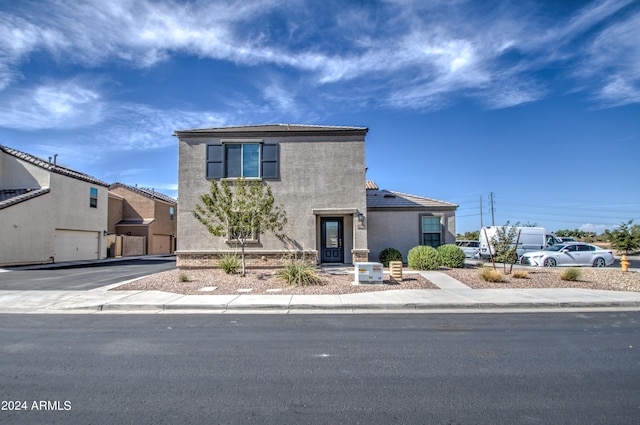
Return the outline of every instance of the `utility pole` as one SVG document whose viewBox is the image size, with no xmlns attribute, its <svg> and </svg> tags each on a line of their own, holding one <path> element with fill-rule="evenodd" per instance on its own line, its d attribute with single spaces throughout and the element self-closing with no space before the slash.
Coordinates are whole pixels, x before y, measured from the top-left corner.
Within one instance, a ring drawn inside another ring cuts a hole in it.
<svg viewBox="0 0 640 425">
<path fill-rule="evenodd" d="M 494 192 L 490 192 L 490 205 L 492 222 L 492 226 L 495 226 L 494 217 Z"/>
<path fill-rule="evenodd" d="M 480 196 L 480 229 L 484 228 L 483 227 L 483 219 L 482 202 L 482 196 Z"/>
</svg>

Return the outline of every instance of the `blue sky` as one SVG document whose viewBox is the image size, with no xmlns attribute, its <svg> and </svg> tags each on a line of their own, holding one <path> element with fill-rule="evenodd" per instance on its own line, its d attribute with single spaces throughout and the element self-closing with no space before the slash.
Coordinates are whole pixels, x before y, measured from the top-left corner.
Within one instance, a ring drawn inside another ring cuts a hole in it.
<svg viewBox="0 0 640 425">
<path fill-rule="evenodd" d="M 480 229 L 480 197 L 483 201 L 483 224 L 490 225 L 489 194 L 494 193 L 494 221 L 497 226 L 507 222 L 536 223 L 552 230 L 577 228 L 600 232 L 630 219 L 640 222 L 640 2 L 628 0 L 564 1 L 417 0 L 345 1 L 262 0 L 216 1 L 74 0 L 18 1 L 0 0 L 0 143 L 45 158 L 58 153 L 58 162 L 106 181 L 147 187 L 177 197 L 177 141 L 171 134 L 177 129 L 272 123 L 368 126 L 366 145 L 368 177 L 382 188 L 458 203 L 457 232 Z"/>
</svg>

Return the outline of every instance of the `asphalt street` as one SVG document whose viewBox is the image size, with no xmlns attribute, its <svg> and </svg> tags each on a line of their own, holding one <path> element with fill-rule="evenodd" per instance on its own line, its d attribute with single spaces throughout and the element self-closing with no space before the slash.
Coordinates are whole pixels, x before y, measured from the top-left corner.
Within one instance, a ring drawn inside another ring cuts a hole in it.
<svg viewBox="0 0 640 425">
<path fill-rule="evenodd" d="M 0 290 L 37 290 L 46 291 L 57 290 L 84 291 L 168 270 L 175 268 L 175 257 L 148 257 L 143 259 L 123 260 L 111 262 L 100 262 L 93 264 L 81 264 L 57 265 L 33 267 L 13 268 L 9 272 L 0 273 Z"/>
<path fill-rule="evenodd" d="M 45 423 L 86 424 L 304 423 L 421 424 L 637 424 L 640 407 L 640 311 L 603 313 L 376 315 L 101 315 L 0 315 L 0 388 L 4 409 L 0 410 L 0 423 L 22 424 Z"/>
</svg>

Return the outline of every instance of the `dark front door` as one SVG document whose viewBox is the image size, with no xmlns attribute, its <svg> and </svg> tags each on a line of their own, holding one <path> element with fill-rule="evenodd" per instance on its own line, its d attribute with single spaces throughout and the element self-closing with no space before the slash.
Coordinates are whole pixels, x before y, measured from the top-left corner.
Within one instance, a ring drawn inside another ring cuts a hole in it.
<svg viewBox="0 0 640 425">
<path fill-rule="evenodd" d="M 343 218 L 322 218 L 321 221 L 322 230 L 321 253 L 321 263 L 344 263 L 343 244 Z"/>
</svg>

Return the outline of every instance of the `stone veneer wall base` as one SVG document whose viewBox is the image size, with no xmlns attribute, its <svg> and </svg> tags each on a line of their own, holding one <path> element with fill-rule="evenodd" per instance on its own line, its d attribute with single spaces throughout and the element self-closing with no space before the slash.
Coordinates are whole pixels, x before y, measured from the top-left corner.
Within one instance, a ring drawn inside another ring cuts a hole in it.
<svg viewBox="0 0 640 425">
<path fill-rule="evenodd" d="M 318 264 L 318 252 L 314 250 L 306 250 L 304 251 L 281 251 L 245 252 L 245 262 L 247 268 L 270 268 L 281 267 L 297 259 L 303 259 L 314 264 Z M 211 252 L 200 252 L 176 251 L 176 266 L 181 269 L 206 268 L 219 268 L 222 256 L 226 254 L 237 254 L 240 258 L 242 253 L 239 250 L 235 251 Z"/>
</svg>

